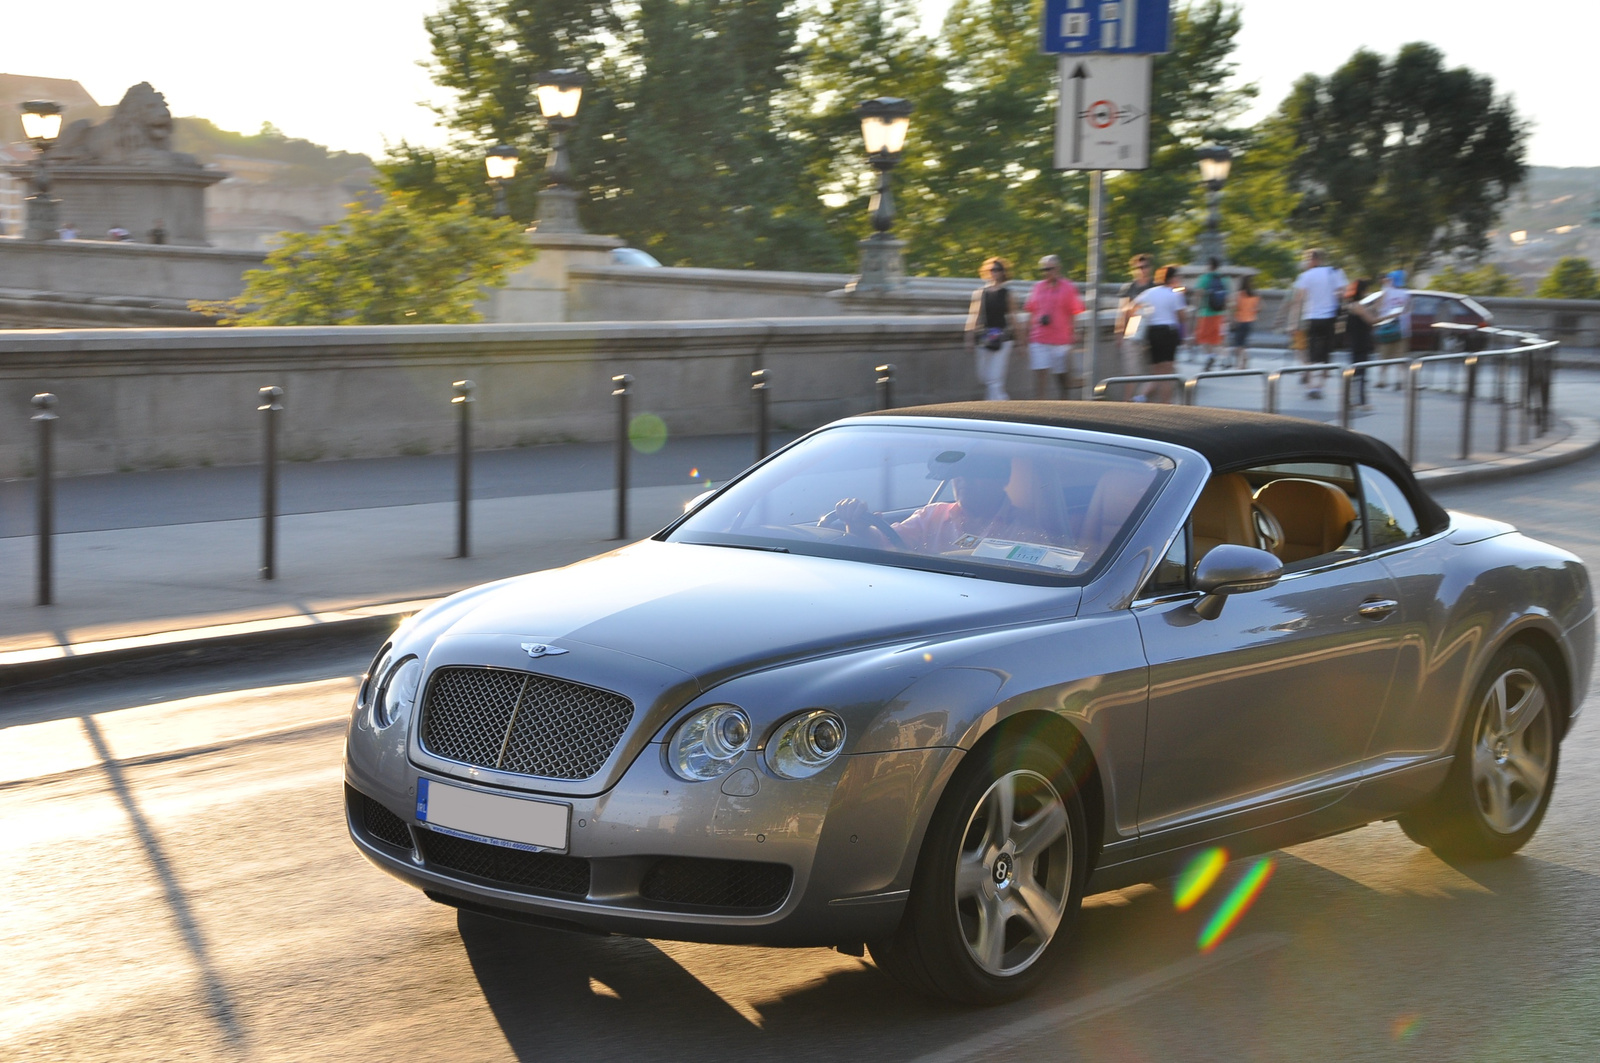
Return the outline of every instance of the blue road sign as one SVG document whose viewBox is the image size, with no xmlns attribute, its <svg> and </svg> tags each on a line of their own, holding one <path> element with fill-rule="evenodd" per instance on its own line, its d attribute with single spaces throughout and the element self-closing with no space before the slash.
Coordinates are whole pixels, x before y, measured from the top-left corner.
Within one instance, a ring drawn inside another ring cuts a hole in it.
<svg viewBox="0 0 1600 1063">
<path fill-rule="evenodd" d="M 1170 0 L 1045 0 L 1042 51 L 1049 53 L 1163 54 L 1170 51 Z"/>
</svg>

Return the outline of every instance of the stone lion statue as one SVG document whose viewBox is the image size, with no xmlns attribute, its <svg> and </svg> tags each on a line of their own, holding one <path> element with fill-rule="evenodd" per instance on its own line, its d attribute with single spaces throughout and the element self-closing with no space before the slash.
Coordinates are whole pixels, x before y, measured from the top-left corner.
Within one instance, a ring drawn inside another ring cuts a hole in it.
<svg viewBox="0 0 1600 1063">
<path fill-rule="evenodd" d="M 95 165 L 136 165 L 169 168 L 201 168 L 195 157 L 171 150 L 173 119 L 164 97 L 146 81 L 129 88 L 109 119 L 97 125 L 80 118 L 63 132 L 50 154 L 53 163 Z"/>
</svg>

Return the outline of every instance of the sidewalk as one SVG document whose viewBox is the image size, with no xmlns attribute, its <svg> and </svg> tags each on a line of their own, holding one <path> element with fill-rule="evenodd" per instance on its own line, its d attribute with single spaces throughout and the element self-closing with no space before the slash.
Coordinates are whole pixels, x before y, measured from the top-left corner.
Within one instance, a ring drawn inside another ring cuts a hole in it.
<svg viewBox="0 0 1600 1063">
<path fill-rule="evenodd" d="M 425 601 L 483 582 L 573 562 L 614 548 L 613 452 L 608 445 L 576 444 L 482 453 L 476 457 L 471 559 L 455 559 L 453 455 L 336 461 L 283 466 L 277 580 L 260 581 L 259 468 L 247 467 L 116 474 L 64 479 L 58 485 L 55 606 L 33 607 L 35 560 L 31 481 L 0 481 L 0 686 L 130 658 L 233 648 L 261 637 L 315 637 L 312 629 L 371 629 L 375 647 L 384 630 Z M 1433 466 L 1428 480 L 1474 477 L 1580 455 L 1600 444 L 1600 422 L 1570 417 L 1548 435 L 1506 455 L 1492 453 L 1496 421 L 1487 405 L 1478 410 L 1473 461 L 1457 461 L 1459 397 L 1430 390 L 1423 399 L 1418 467 Z M 635 540 L 668 523 L 708 482 L 722 483 L 747 466 L 754 452 L 750 436 L 676 438 L 655 455 L 634 455 L 629 532 Z M 1372 391 L 1373 408 L 1352 425 L 1400 446 L 1404 414 L 1400 392 Z M 1600 410 L 1600 371 L 1570 370 L 1557 375 L 1557 409 Z M 1255 380 L 1206 381 L 1200 397 L 1206 404 L 1260 409 L 1261 384 Z M 1306 399 L 1297 383 L 1285 383 L 1279 409 L 1285 414 L 1337 421 L 1337 398 Z M 1277 363 L 1257 356 L 1256 368 Z"/>
</svg>

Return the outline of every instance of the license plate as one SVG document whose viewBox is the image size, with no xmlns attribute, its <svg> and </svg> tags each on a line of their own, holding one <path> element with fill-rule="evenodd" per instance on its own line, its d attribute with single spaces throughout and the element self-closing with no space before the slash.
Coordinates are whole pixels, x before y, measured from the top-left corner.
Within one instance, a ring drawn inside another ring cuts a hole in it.
<svg viewBox="0 0 1600 1063">
<path fill-rule="evenodd" d="M 432 830 L 472 840 L 527 851 L 566 850 L 571 806 L 541 800 L 509 796 L 464 788 L 420 777 L 417 786 L 417 819 Z"/>
</svg>

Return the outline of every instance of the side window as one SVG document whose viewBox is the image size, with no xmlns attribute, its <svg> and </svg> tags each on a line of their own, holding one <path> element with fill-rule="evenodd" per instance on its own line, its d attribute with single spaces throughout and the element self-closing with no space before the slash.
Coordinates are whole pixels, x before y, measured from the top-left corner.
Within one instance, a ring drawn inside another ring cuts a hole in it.
<svg viewBox="0 0 1600 1063">
<path fill-rule="evenodd" d="M 1189 578 L 1189 542 L 1192 525 L 1186 524 L 1156 568 L 1147 585 L 1147 593 L 1158 594 L 1176 593 L 1188 589 Z"/>
<path fill-rule="evenodd" d="M 1412 507 L 1399 487 L 1386 475 L 1370 467 L 1360 466 L 1360 473 L 1366 509 L 1365 517 L 1372 548 L 1376 549 L 1404 542 L 1418 535 L 1420 526 Z"/>
</svg>

